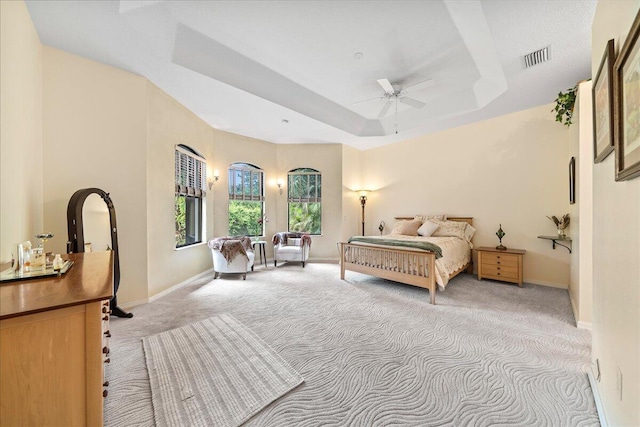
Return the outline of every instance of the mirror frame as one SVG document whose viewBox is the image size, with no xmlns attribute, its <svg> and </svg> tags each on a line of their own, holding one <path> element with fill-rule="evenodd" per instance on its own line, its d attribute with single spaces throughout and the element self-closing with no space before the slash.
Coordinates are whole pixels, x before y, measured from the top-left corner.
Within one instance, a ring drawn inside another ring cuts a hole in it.
<svg viewBox="0 0 640 427">
<path fill-rule="evenodd" d="M 129 318 L 134 315 L 126 312 L 118 307 L 117 302 L 117 293 L 120 281 L 120 269 L 116 217 L 115 209 L 112 201 L 108 193 L 101 189 L 97 188 L 85 188 L 75 192 L 69 201 L 67 211 L 67 226 L 68 230 L 67 253 L 79 253 L 84 252 L 84 242 L 83 217 L 82 215 L 84 203 L 88 196 L 95 194 L 99 195 L 103 199 L 107 206 L 109 212 L 110 222 L 111 247 L 114 252 L 114 295 L 111 301 L 111 307 L 112 315 Z"/>
</svg>

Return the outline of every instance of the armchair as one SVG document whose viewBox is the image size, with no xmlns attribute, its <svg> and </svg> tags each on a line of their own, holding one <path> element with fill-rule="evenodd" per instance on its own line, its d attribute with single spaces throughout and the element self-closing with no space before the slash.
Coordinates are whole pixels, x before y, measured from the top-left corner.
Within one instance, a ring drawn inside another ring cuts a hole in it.
<svg viewBox="0 0 640 427">
<path fill-rule="evenodd" d="M 308 259 L 311 245 L 311 237 L 308 233 L 282 232 L 274 235 L 272 241 L 274 245 L 274 266 L 277 266 L 277 261 L 297 261 L 302 262 L 303 269 L 305 266 L 305 261 Z"/>
<path fill-rule="evenodd" d="M 249 238 L 244 236 L 237 236 L 233 237 L 225 237 L 215 238 L 209 241 L 207 245 L 211 248 L 214 270 L 214 279 L 218 278 L 220 273 L 238 273 L 243 274 L 243 280 L 246 280 L 246 274 L 249 270 L 253 271 L 255 255 L 251 247 L 251 242 Z"/>
</svg>

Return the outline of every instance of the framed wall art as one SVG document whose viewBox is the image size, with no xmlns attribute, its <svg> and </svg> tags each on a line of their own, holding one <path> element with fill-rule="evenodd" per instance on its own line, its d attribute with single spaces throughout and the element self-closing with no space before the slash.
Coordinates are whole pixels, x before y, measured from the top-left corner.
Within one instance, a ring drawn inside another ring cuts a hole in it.
<svg viewBox="0 0 640 427">
<path fill-rule="evenodd" d="M 616 181 L 627 180 L 640 176 L 640 45 L 639 41 L 640 31 L 640 11 L 639 11 L 614 66 L 615 120 Z"/>
<path fill-rule="evenodd" d="M 614 49 L 614 40 L 612 39 L 607 42 L 604 54 L 595 78 L 593 82 L 592 93 L 593 117 L 594 163 L 601 163 L 614 149 L 614 107 L 613 70 L 615 56 Z"/>
</svg>

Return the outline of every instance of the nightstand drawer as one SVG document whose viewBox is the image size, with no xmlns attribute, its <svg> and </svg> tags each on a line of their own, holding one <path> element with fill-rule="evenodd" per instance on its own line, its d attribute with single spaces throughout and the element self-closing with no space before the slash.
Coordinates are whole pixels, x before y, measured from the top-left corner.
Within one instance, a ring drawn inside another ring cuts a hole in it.
<svg viewBox="0 0 640 427">
<path fill-rule="evenodd" d="M 494 266 L 492 265 L 483 265 L 482 270 L 483 275 L 490 276 L 496 276 L 513 279 L 518 279 L 519 275 L 519 271 L 517 267 Z"/>
<path fill-rule="evenodd" d="M 504 254 L 484 252 L 482 255 L 482 264 L 501 265 L 517 267 L 518 265 L 518 255 L 508 254 Z"/>
</svg>

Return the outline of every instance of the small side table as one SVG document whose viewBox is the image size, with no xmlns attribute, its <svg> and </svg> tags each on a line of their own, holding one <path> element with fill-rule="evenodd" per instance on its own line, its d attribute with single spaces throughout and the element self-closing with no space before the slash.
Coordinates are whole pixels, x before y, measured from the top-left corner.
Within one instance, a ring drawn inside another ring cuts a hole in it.
<svg viewBox="0 0 640 427">
<path fill-rule="evenodd" d="M 484 278 L 509 282 L 516 283 L 521 287 L 523 282 L 523 257 L 526 252 L 525 250 L 515 249 L 500 250 L 490 247 L 477 247 L 478 259 L 478 281 Z"/>
<path fill-rule="evenodd" d="M 264 264 L 265 268 L 267 267 L 266 248 L 267 241 L 256 241 L 252 242 L 252 246 L 255 252 L 255 247 L 258 246 L 258 251 L 260 258 L 260 264 Z"/>
</svg>

